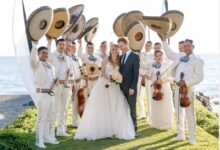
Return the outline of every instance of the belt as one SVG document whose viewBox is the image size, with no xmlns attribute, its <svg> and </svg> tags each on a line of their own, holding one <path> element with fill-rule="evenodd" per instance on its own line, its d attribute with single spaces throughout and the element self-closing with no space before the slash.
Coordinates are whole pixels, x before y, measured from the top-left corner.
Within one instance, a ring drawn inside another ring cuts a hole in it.
<svg viewBox="0 0 220 150">
<path fill-rule="evenodd" d="M 60 84 L 64 84 L 65 82 L 65 80 L 58 80 L 59 85 Z"/>
<path fill-rule="evenodd" d="M 91 81 L 99 80 L 97 79 L 100 77 L 88 77 L 87 79 Z"/>
<path fill-rule="evenodd" d="M 38 93 L 47 93 L 51 90 L 49 89 L 37 88 L 36 91 Z"/>
</svg>

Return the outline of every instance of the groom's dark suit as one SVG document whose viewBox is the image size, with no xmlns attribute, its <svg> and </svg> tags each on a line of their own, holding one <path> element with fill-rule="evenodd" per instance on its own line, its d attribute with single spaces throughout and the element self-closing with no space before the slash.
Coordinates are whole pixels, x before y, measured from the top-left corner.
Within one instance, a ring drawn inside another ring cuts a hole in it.
<svg viewBox="0 0 220 150">
<path fill-rule="evenodd" d="M 139 65 L 140 60 L 138 55 L 133 52 L 131 52 L 127 58 L 125 62 L 125 65 L 122 61 L 123 54 L 120 58 L 120 73 L 122 74 L 123 78 L 123 80 L 120 86 L 121 89 L 127 100 L 130 107 L 131 114 L 131 118 L 132 118 L 135 129 L 135 131 L 137 131 L 137 127 L 136 110 L 136 105 L 137 89 L 137 85 L 139 74 L 139 69 L 140 63 Z M 135 90 L 134 95 L 129 96 L 129 89 L 131 89 Z"/>
</svg>

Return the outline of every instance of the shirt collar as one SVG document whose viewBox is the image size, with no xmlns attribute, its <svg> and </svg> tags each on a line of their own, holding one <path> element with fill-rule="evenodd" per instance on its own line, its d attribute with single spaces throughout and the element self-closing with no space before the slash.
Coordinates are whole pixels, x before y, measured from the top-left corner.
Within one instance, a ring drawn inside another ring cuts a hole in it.
<svg viewBox="0 0 220 150">
<path fill-rule="evenodd" d="M 129 49 L 126 53 L 126 57 L 128 57 L 131 52 L 131 49 Z"/>
<path fill-rule="evenodd" d="M 191 59 L 196 55 L 193 53 L 191 53 L 189 56 L 190 60 Z"/>
</svg>

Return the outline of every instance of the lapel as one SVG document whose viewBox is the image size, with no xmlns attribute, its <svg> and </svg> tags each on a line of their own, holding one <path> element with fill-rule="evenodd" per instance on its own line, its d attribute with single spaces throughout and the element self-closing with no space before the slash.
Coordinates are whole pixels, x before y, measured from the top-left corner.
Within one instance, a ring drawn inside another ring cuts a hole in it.
<svg viewBox="0 0 220 150">
<path fill-rule="evenodd" d="M 189 60 L 186 64 L 185 66 L 188 66 L 193 64 L 195 57 L 195 55 L 193 53 Z"/>
</svg>

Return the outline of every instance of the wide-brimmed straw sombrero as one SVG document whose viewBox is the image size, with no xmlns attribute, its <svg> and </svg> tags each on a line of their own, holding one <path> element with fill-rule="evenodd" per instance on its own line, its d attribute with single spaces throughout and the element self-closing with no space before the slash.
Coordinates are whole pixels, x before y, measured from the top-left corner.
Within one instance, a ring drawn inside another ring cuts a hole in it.
<svg viewBox="0 0 220 150">
<path fill-rule="evenodd" d="M 172 10 L 168 11 L 161 15 L 164 17 L 170 18 L 172 22 L 172 26 L 170 31 L 167 36 L 167 38 L 169 38 L 175 34 L 180 28 L 183 22 L 184 16 L 185 15 L 181 12 L 176 10 Z"/>
<path fill-rule="evenodd" d="M 125 14 L 125 15 L 122 20 L 122 28 L 125 33 L 127 29 L 130 24 L 137 20 L 139 20 L 141 23 L 143 19 L 143 13 L 141 11 L 135 10 L 136 11 L 131 11 Z"/>
<path fill-rule="evenodd" d="M 92 40 L 95 36 L 98 29 L 99 24 L 97 24 L 93 29 L 84 36 L 84 40 L 87 42 L 91 42 Z"/>
<path fill-rule="evenodd" d="M 27 35 L 31 38 L 32 41 L 37 41 L 44 36 L 47 32 L 52 22 L 53 15 L 53 11 L 50 7 L 46 6 L 43 6 L 39 8 L 32 12 L 27 21 L 26 27 L 26 31 Z"/>
<path fill-rule="evenodd" d="M 115 20 L 113 24 L 113 29 L 115 34 L 119 37 L 121 37 L 125 35 L 122 27 L 122 23 L 123 19 L 126 14 L 127 13 L 123 13 L 119 15 Z"/>
<path fill-rule="evenodd" d="M 69 24 L 67 28 L 66 29 L 65 34 L 71 30 L 72 30 L 72 29 L 78 22 L 79 21 L 84 9 L 84 5 L 82 4 L 78 5 L 72 7 L 68 9 L 69 13 L 69 19 L 70 17 L 69 22 Z"/>
<path fill-rule="evenodd" d="M 83 14 L 80 18 L 80 19 L 76 25 L 72 27 L 70 31 L 65 34 L 66 35 L 66 39 L 72 41 L 76 40 L 78 37 L 83 31 L 85 27 L 86 21 L 85 17 Z"/>
<path fill-rule="evenodd" d="M 87 21 L 83 32 L 78 36 L 78 39 L 80 39 L 84 36 L 86 35 L 93 29 L 98 25 L 98 18 L 91 18 L 91 19 Z"/>
<path fill-rule="evenodd" d="M 54 16 L 53 14 L 53 20 L 51 25 L 46 35 L 47 37 L 56 38 L 62 35 L 64 32 L 69 23 L 69 13 L 67 9 L 65 8 L 56 8 L 58 9 L 54 9 L 53 12 Z"/>
<path fill-rule="evenodd" d="M 157 17 L 143 16 L 143 21 L 146 26 L 147 26 L 151 29 L 158 33 L 158 34 L 162 40 L 164 40 L 168 37 L 167 36 L 171 29 L 172 23 L 171 19 L 166 17 Z"/>
<path fill-rule="evenodd" d="M 132 50 L 136 51 L 140 51 L 143 47 L 145 43 L 145 27 L 142 22 L 141 22 L 137 20 L 133 22 L 128 26 L 126 31 L 125 32 L 126 37 L 128 37 L 129 42 L 129 46 Z"/>
</svg>

